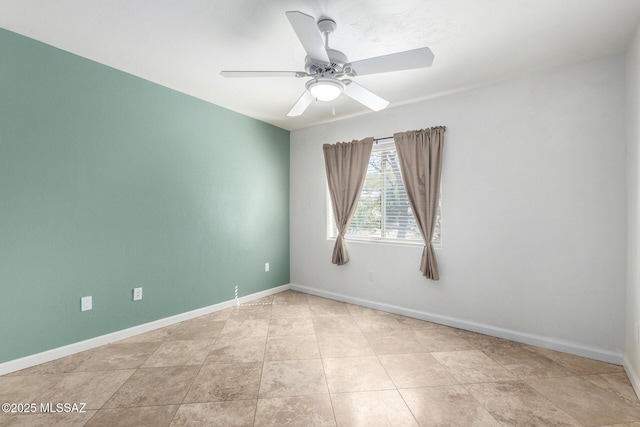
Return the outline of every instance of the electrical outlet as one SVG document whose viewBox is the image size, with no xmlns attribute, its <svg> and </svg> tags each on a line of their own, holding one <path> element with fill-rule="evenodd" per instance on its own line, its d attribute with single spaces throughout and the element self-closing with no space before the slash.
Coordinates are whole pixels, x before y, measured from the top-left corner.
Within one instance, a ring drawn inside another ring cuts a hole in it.
<svg viewBox="0 0 640 427">
<path fill-rule="evenodd" d="M 369 282 L 374 282 L 375 280 L 375 275 L 373 271 L 369 271 L 367 275 L 367 278 Z"/>
<path fill-rule="evenodd" d="M 138 287 L 133 289 L 133 301 L 137 301 L 142 299 L 142 287 Z"/>
<path fill-rule="evenodd" d="M 635 325 L 635 339 L 636 343 L 640 343 L 640 322 L 636 322 Z"/>
<path fill-rule="evenodd" d="M 270 263 L 268 262 L 266 263 L 265 264 L 265 272 L 269 272 L 270 270 Z"/>
<path fill-rule="evenodd" d="M 87 311 L 92 310 L 92 296 L 88 296 L 86 297 L 82 297 L 81 300 L 81 311 Z"/>
</svg>

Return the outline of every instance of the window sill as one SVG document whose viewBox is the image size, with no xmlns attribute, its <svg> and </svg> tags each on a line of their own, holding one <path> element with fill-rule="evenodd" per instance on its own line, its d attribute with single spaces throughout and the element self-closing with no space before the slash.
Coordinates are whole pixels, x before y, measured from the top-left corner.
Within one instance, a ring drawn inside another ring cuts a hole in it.
<svg viewBox="0 0 640 427">
<path fill-rule="evenodd" d="M 349 243 L 357 243 L 392 246 L 417 247 L 423 247 L 425 242 L 411 241 L 388 240 L 386 239 L 368 239 L 356 238 L 349 236 L 344 239 Z M 439 250 L 441 249 L 441 244 L 433 243 L 434 249 Z M 328 237 L 327 240 L 336 242 L 336 237 Z"/>
</svg>

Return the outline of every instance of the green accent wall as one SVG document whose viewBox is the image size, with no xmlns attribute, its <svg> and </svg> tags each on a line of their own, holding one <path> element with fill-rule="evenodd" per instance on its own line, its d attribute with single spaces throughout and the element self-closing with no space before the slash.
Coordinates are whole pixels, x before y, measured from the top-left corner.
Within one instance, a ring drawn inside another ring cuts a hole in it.
<svg viewBox="0 0 640 427">
<path fill-rule="evenodd" d="M 0 260 L 0 363 L 228 300 L 234 300 L 236 284 L 240 297 L 289 283 L 289 132 L 16 34 L 0 29 Z M 93 311 L 80 312 L 80 297 L 93 296 Z M 132 302 L 132 288 L 143 286 L 143 301 Z M 270 262 L 270 272 L 264 273 L 264 262 Z"/>
</svg>

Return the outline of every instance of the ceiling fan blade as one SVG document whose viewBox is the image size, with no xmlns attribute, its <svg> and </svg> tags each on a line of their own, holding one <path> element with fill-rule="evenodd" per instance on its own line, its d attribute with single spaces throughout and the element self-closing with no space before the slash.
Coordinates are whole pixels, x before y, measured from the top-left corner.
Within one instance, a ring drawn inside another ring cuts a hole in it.
<svg viewBox="0 0 640 427">
<path fill-rule="evenodd" d="M 308 73 L 297 71 L 230 71 L 227 70 L 219 72 L 221 76 L 230 78 L 249 77 L 306 77 Z"/>
<path fill-rule="evenodd" d="M 389 105 L 389 101 L 382 98 L 360 85 L 352 81 L 346 85 L 343 93 L 348 96 L 374 111 L 379 111 L 385 108 Z"/>
<path fill-rule="evenodd" d="M 321 35 L 316 23 L 315 18 L 298 11 L 288 11 L 286 13 L 287 17 L 309 57 L 317 61 L 329 63 L 330 61 Z"/>
<path fill-rule="evenodd" d="M 388 72 L 429 67 L 433 63 L 434 56 L 429 48 L 425 47 L 412 50 L 355 61 L 350 64 L 354 75 L 363 75 Z"/>
<path fill-rule="evenodd" d="M 305 91 L 302 95 L 287 114 L 287 116 L 291 117 L 300 116 L 307 108 L 315 98 L 313 96 L 309 91 L 305 90 Z"/>
</svg>

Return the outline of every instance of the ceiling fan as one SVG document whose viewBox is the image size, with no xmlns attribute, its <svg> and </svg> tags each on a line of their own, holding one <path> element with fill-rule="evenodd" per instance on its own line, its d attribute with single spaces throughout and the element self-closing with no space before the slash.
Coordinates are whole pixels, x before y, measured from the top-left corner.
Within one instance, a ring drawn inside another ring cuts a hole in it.
<svg viewBox="0 0 640 427">
<path fill-rule="evenodd" d="M 379 111 L 387 107 L 390 103 L 347 77 L 429 67 L 433 63 L 434 56 L 430 49 L 426 47 L 350 62 L 344 53 L 329 47 L 329 36 L 337 27 L 336 22 L 327 18 L 320 19 L 317 23 L 313 17 L 298 11 L 287 11 L 286 15 L 307 54 L 305 61 L 305 71 L 220 71 L 223 77 L 312 77 L 305 85 L 306 90 L 290 110 L 287 116 L 300 116 L 314 100 L 325 101 L 334 100 L 342 93 L 375 111 Z"/>
</svg>

